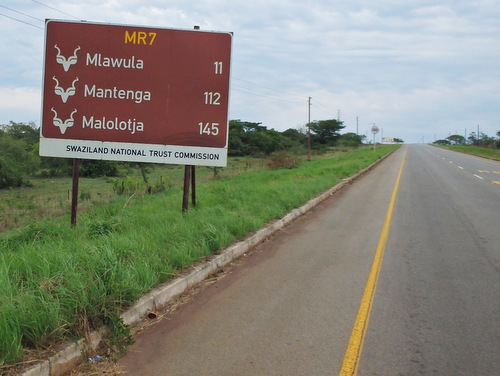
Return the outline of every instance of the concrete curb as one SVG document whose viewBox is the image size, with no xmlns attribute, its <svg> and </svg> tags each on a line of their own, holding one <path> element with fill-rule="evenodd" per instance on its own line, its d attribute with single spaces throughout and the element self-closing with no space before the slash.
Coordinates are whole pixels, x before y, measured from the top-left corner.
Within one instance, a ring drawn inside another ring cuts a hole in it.
<svg viewBox="0 0 500 376">
<path fill-rule="evenodd" d="M 300 207 L 293 210 L 280 219 L 270 223 L 249 237 L 222 250 L 220 254 L 213 256 L 204 263 L 195 267 L 188 274 L 165 283 L 155 288 L 141 298 L 125 312 L 121 314 L 124 324 L 132 326 L 139 323 L 150 312 L 164 308 L 169 301 L 210 276 L 232 261 L 241 256 L 250 249 L 284 227 L 289 223 L 304 214 L 324 200 L 369 171 L 379 163 L 394 152 L 391 152 L 364 169 L 334 186 Z M 75 368 L 83 359 L 82 355 L 85 350 L 95 350 L 100 344 L 106 329 L 100 331 L 92 332 L 87 340 L 83 339 L 75 343 L 71 343 L 55 355 L 41 362 L 24 372 L 20 376 L 61 376 Z"/>
</svg>

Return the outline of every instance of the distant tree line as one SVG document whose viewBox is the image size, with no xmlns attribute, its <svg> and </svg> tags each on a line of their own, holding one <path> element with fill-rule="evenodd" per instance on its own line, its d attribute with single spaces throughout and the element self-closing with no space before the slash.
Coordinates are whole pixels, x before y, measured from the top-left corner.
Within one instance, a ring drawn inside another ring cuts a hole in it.
<svg viewBox="0 0 500 376">
<path fill-rule="evenodd" d="M 316 152 L 321 152 L 332 146 L 346 146 L 355 147 L 361 144 L 365 136 L 361 136 L 354 133 L 339 134 L 344 127 L 343 122 L 334 119 L 326 120 L 315 121 L 302 127 L 295 129 L 290 128 L 282 132 L 277 131 L 273 129 L 269 129 L 261 123 L 232 120 L 229 123 L 229 137 L 228 154 L 231 156 L 268 156 L 273 153 L 285 151 L 291 153 L 302 154 L 306 152 L 309 143 L 312 150 Z"/>
<path fill-rule="evenodd" d="M 26 175 L 33 175 L 39 171 L 40 167 L 40 160 L 37 149 L 39 140 L 39 132 L 33 123 L 27 124 L 19 124 L 11 122 L 9 125 L 4 125 L 0 127 L 0 188 L 19 186 L 24 183 L 23 177 Z"/>
<path fill-rule="evenodd" d="M 267 157 L 277 152 L 282 152 L 298 155 L 306 153 L 309 144 L 312 151 L 319 153 L 324 151 L 333 146 L 345 146 L 354 147 L 361 144 L 365 136 L 360 136 L 354 133 L 339 134 L 341 130 L 345 127 L 342 121 L 332 119 L 312 122 L 299 129 L 289 129 L 283 132 L 268 128 L 260 123 L 235 120 L 229 121 L 229 139 L 228 152 L 229 156 L 240 156 Z M 33 123 L 16 123 L 12 121 L 8 124 L 0 125 L 0 188 L 14 187 L 31 184 L 27 178 L 37 176 L 53 177 L 58 176 L 70 176 L 72 172 L 72 159 L 61 158 L 39 157 L 39 128 Z M 89 160 L 82 160 L 80 172 L 81 176 L 95 177 L 100 176 L 116 176 L 118 172 L 118 163 L 113 161 Z"/>
<path fill-rule="evenodd" d="M 455 134 L 449 136 L 445 139 L 436 140 L 433 144 L 442 145 L 470 145 L 486 147 L 493 147 L 500 148 L 500 130 L 496 134 L 496 138 L 487 135 L 481 132 L 477 135 L 476 132 L 471 132 L 467 139 L 464 136 Z"/>
<path fill-rule="evenodd" d="M 0 188 L 15 187 L 23 185 L 31 185 L 27 177 L 42 176 L 48 177 L 63 176 L 71 176 L 72 172 L 72 160 L 64 158 L 39 157 L 39 145 L 40 129 L 33 123 L 16 123 L 11 121 L 8 125 L 0 125 Z M 81 176 L 115 176 L 118 172 L 118 167 L 115 162 L 98 160 L 100 161 L 82 160 L 80 172 Z"/>
</svg>

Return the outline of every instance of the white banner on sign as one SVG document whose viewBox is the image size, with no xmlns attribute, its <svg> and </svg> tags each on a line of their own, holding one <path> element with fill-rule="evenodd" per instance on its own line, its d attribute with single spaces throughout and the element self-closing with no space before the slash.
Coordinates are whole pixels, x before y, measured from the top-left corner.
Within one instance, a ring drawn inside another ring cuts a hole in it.
<svg viewBox="0 0 500 376">
<path fill-rule="evenodd" d="M 86 140 L 54 139 L 40 138 L 40 156 L 86 159 L 123 161 L 153 163 L 208 166 L 225 167 L 227 163 L 227 149 L 189 146 L 162 145 L 131 143 L 106 142 Z"/>
</svg>

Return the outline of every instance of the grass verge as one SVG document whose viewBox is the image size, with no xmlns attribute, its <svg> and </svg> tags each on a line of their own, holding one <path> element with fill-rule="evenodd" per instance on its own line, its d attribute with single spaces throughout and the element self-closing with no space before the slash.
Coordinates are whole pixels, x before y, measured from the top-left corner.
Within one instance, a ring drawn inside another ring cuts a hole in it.
<svg viewBox="0 0 500 376">
<path fill-rule="evenodd" d="M 30 223 L 30 219 L 41 219 L 49 217 L 61 216 L 66 213 L 71 202 L 72 177 L 59 177 L 57 178 L 34 178 L 30 180 L 32 186 L 0 190 L 0 232 L 19 227 L 23 227 Z M 79 183 L 79 212 L 84 212 L 106 204 L 111 201 L 119 194 L 118 189 L 122 189 L 125 196 L 138 195 L 144 195 L 147 189 L 139 168 L 124 163 L 119 169 L 119 177 L 111 178 L 107 177 L 95 178 L 87 178 L 81 177 Z M 223 177 L 230 177 L 241 173 L 262 169 L 264 163 L 263 159 L 241 158 L 230 158 L 227 168 L 201 167 L 197 168 L 197 181 L 202 182 L 213 179 L 214 176 Z M 176 165 L 151 165 L 148 169 L 148 178 L 154 192 L 174 187 L 182 187 L 184 172 L 184 167 Z"/>
<path fill-rule="evenodd" d="M 89 330 L 108 324 L 115 333 L 124 334 L 118 318 L 120 311 L 154 286 L 171 278 L 190 265 L 260 228 L 267 222 L 280 217 L 345 178 L 352 175 L 398 146 L 380 146 L 375 152 L 370 148 L 361 148 L 304 162 L 294 169 L 262 170 L 211 180 L 197 184 L 197 207 L 182 215 L 180 205 L 183 193 L 180 189 L 170 188 L 160 194 L 119 198 L 81 213 L 77 227 L 71 229 L 67 216 L 28 222 L 26 226 L 0 234 L 0 358 L 0 366 L 17 362 L 31 349 L 40 349 L 48 346 L 55 341 L 80 338 Z"/>
<path fill-rule="evenodd" d="M 500 148 L 494 148 L 484 147 L 469 145 L 446 145 L 442 146 L 439 146 L 451 150 L 488 158 L 500 160 Z"/>
</svg>

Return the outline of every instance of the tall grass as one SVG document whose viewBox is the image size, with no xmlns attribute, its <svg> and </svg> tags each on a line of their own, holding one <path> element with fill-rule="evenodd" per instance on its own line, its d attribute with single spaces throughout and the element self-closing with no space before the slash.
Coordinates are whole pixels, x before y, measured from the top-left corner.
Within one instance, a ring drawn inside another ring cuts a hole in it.
<svg viewBox="0 0 500 376">
<path fill-rule="evenodd" d="M 444 146 L 438 146 L 440 147 L 469 154 L 480 156 L 493 159 L 500 160 L 500 148 L 489 147 L 485 147 L 470 145 L 446 145 Z"/>
<path fill-rule="evenodd" d="M 280 217 L 344 178 L 356 172 L 395 148 L 389 146 L 378 148 L 376 152 L 369 148 L 362 148 L 305 162 L 295 169 L 260 170 L 204 182 L 197 186 L 197 206 L 182 215 L 181 206 L 182 191 L 173 187 L 158 195 L 121 197 L 80 214 L 78 226 L 71 228 L 67 217 L 32 221 L 27 226 L 0 234 L 0 364 L 16 362 L 22 358 L 24 349 L 40 349 L 59 339 L 82 337 L 86 330 L 116 323 L 119 311 L 157 284 L 168 280 L 193 263 L 215 252 L 261 227 L 265 223 Z"/>
<path fill-rule="evenodd" d="M 30 180 L 33 186 L 0 190 L 0 232 L 10 229 L 27 225 L 30 219 L 40 219 L 62 215 L 66 212 L 71 200 L 72 181 L 70 177 L 59 177 L 57 178 L 37 178 Z M 137 194 L 142 195 L 147 190 L 140 170 L 127 165 L 121 165 L 119 178 L 79 178 L 80 193 L 79 212 L 86 211 L 106 204 L 119 194 L 128 195 Z M 230 158 L 227 168 L 202 167 L 197 169 L 197 183 L 212 179 L 215 174 L 219 177 L 228 177 L 237 174 L 263 168 L 263 160 L 247 158 Z M 149 169 L 148 180 L 154 194 L 172 186 L 182 186 L 184 171 L 183 166 L 171 165 L 155 165 Z"/>
</svg>

